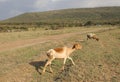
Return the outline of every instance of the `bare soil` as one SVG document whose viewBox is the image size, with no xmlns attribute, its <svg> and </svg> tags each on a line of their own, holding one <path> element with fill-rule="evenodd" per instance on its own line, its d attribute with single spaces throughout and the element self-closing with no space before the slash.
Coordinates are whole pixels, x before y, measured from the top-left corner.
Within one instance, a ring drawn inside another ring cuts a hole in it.
<svg viewBox="0 0 120 82">
<path fill-rule="evenodd" d="M 0 52 L 4 51 L 11 50 L 18 48 L 24 48 L 22 47 L 32 46 L 40 43 L 44 43 L 50 41 L 59 40 L 73 36 L 73 35 L 84 34 L 91 32 L 99 32 L 107 30 L 109 30 L 109 28 L 107 29 L 100 29 L 89 31 L 82 32 L 70 33 L 55 35 L 50 36 L 35 38 L 37 39 L 33 39 L 21 40 L 12 42 L 6 43 L 1 44 L 0 47 Z"/>
</svg>

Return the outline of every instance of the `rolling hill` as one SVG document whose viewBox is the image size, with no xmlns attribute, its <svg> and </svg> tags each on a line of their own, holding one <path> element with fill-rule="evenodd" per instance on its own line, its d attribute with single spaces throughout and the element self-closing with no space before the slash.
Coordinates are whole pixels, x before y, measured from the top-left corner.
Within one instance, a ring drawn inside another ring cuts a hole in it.
<svg viewBox="0 0 120 82">
<path fill-rule="evenodd" d="M 55 10 L 51 11 L 39 12 L 35 12 L 25 13 L 15 17 L 11 18 L 1 21 L 3 23 L 38 23 L 42 24 L 40 23 L 44 24 L 43 23 L 51 24 L 55 23 L 53 24 L 62 23 L 69 23 L 67 24 L 74 23 L 79 23 L 83 24 L 89 21 L 90 23 L 92 22 L 94 24 L 110 23 L 120 23 L 120 7 L 100 7 L 98 8 L 77 8 L 71 9 Z"/>
</svg>

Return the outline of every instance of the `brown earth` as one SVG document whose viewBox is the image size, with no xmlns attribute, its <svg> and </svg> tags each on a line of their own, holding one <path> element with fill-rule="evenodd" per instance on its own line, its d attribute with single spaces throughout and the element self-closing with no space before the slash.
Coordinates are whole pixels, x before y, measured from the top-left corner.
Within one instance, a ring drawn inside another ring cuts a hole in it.
<svg viewBox="0 0 120 82">
<path fill-rule="evenodd" d="M 70 33 L 62 34 L 49 36 L 36 38 L 37 39 L 33 39 L 21 40 L 12 42 L 6 43 L 1 44 L 0 47 L 0 52 L 9 50 L 13 50 L 13 49 L 26 47 L 35 45 L 40 43 L 44 43 L 50 41 L 58 40 L 70 37 L 74 35 L 81 34 L 85 34 L 91 32 L 99 32 L 107 30 L 109 30 L 109 28 L 103 29 L 104 28 L 100 29 L 94 30 L 82 32 Z"/>
</svg>

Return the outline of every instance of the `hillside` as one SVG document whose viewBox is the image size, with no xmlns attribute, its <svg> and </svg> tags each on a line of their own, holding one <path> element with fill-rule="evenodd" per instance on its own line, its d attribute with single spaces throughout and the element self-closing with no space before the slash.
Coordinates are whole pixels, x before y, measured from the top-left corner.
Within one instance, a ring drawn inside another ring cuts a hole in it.
<svg viewBox="0 0 120 82">
<path fill-rule="evenodd" d="M 78 23 L 83 24 L 89 21 L 90 21 L 90 23 L 92 22 L 93 24 L 108 23 L 119 23 L 120 21 L 120 7 L 102 7 L 98 8 L 83 8 L 69 9 L 57 10 L 42 12 L 35 12 L 25 13 L 15 17 L 7 19 L 3 21 L 0 22 L 7 23 L 41 23 L 39 24 L 44 23 L 50 24 L 53 23 L 51 24 L 56 23 L 54 24 L 61 23 Z"/>
</svg>

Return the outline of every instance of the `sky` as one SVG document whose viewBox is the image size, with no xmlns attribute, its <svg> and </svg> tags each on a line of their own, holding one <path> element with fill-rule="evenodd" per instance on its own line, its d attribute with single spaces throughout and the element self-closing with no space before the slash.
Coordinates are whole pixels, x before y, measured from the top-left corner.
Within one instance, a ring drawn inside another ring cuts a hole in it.
<svg viewBox="0 0 120 82">
<path fill-rule="evenodd" d="M 0 20 L 2 20 L 16 16 L 24 13 L 31 12 L 40 12 L 54 10 L 62 9 L 75 8 L 87 8 L 91 7 L 89 8 L 98 7 L 113 6 L 120 6 L 120 0 L 0 0 Z"/>
</svg>

